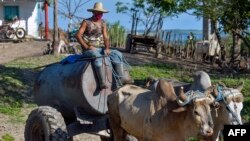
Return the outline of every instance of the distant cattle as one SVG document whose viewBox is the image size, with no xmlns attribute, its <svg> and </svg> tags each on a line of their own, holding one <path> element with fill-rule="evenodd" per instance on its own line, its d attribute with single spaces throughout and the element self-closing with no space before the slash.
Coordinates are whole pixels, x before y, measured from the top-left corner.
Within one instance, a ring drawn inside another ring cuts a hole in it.
<svg viewBox="0 0 250 141">
<path fill-rule="evenodd" d="M 212 35 L 210 40 L 197 41 L 195 44 L 195 49 L 193 57 L 195 61 L 203 61 L 208 58 L 209 58 L 211 62 L 213 58 L 214 60 L 214 57 L 218 57 L 220 54 L 221 49 L 218 41 L 215 34 Z"/>
<path fill-rule="evenodd" d="M 205 91 L 203 96 L 199 94 L 193 93 L 188 96 L 184 95 L 183 88 L 180 89 L 179 96 L 177 97 L 174 90 L 172 84 L 167 82 L 163 80 L 159 80 L 157 87 L 157 91 L 155 92 L 133 85 L 127 85 L 120 88 L 112 94 L 108 96 L 108 106 L 110 118 L 111 126 L 112 130 L 114 134 L 114 141 L 123 141 L 128 133 L 134 136 L 140 141 L 144 140 L 159 141 L 182 141 L 187 139 L 191 136 L 195 136 L 198 134 L 202 136 L 211 136 L 213 132 L 212 128 L 213 124 L 212 118 L 210 113 L 210 109 L 211 99 L 205 96 L 206 94 L 211 92 Z"/>
<path fill-rule="evenodd" d="M 69 43 L 65 40 L 61 40 L 59 41 L 58 50 L 58 54 L 63 53 L 69 53 L 78 54 L 79 50 L 78 52 L 77 45 L 80 45 L 77 43 L 72 43 L 74 42 L 70 43 Z"/>
<path fill-rule="evenodd" d="M 243 95 L 240 91 L 242 90 L 243 84 L 241 84 L 236 88 L 228 88 L 224 85 L 213 86 L 212 93 L 215 98 L 215 102 L 219 102 L 217 105 L 216 103 L 212 106 L 211 111 L 214 123 L 214 132 L 212 136 L 208 138 L 207 139 L 207 140 L 212 141 L 218 141 L 219 139 L 220 132 L 225 124 L 242 124 L 241 116 L 240 114 L 243 107 Z M 196 71 L 193 76 L 194 82 L 190 85 L 186 85 L 184 86 L 188 86 L 186 90 L 200 91 L 204 91 L 211 88 L 212 85 L 211 80 L 209 76 L 206 72 L 202 71 Z M 156 79 L 149 78 L 145 86 L 151 90 L 156 91 L 156 85 L 159 81 Z M 181 86 L 177 86 L 177 88 L 179 87 Z M 169 81 L 171 80 L 166 80 Z"/>
</svg>

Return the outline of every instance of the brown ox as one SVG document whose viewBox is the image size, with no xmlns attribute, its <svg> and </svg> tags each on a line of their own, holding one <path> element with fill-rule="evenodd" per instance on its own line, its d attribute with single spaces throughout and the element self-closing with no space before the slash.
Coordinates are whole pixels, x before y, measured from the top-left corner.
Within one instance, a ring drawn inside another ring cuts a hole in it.
<svg viewBox="0 0 250 141">
<path fill-rule="evenodd" d="M 174 91 L 172 84 L 162 80 L 160 80 L 157 86 L 158 90 L 156 93 L 147 89 L 132 85 L 127 85 L 122 87 L 116 91 L 112 94 L 108 96 L 108 106 L 110 118 L 111 127 L 114 135 L 114 141 L 123 141 L 128 133 L 134 136 L 140 141 L 144 140 L 159 141 L 182 141 L 187 139 L 188 137 L 197 135 L 208 136 L 212 135 L 213 131 L 212 129 L 213 123 L 211 116 L 209 103 L 210 104 L 211 100 L 205 96 L 201 97 L 197 97 L 193 99 L 190 97 L 186 97 L 183 91 L 183 87 L 180 91 L 180 95 L 181 96 L 177 97 Z M 191 102 L 187 102 L 188 98 Z M 204 93 L 210 93 L 209 91 Z M 185 103 L 189 103 L 186 106 Z"/>
</svg>

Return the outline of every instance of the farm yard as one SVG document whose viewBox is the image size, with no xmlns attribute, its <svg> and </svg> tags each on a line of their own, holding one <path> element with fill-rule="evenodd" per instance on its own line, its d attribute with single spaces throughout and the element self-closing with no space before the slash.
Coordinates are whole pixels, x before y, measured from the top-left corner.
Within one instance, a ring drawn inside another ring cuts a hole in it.
<svg viewBox="0 0 250 141">
<path fill-rule="evenodd" d="M 237 124 L 250 125 L 250 2 L 245 0 L 228 0 L 224 1 L 212 0 L 167 0 L 162 1 L 150 0 L 115 1 L 103 2 L 76 0 L 1 0 L 0 5 L 0 141 L 42 141 L 46 140 L 93 141 L 113 141 L 124 140 L 135 141 L 127 133 L 135 137 L 139 140 L 164 141 L 196 141 L 200 140 L 223 141 L 222 130 L 225 124 Z M 105 51 L 98 48 L 105 47 Z M 119 50 L 114 51 L 108 48 Z"/>
<path fill-rule="evenodd" d="M 34 69 L 34 68 L 60 61 L 66 55 L 53 56 L 55 55 L 42 55 L 43 50 L 47 47 L 45 41 L 30 41 L 16 44 L 17 43 L 0 44 L 1 59 L 0 72 L 0 123 L 1 121 L 0 130 L 0 140 L 5 141 L 15 140 L 20 141 L 24 141 L 24 132 L 25 122 L 29 113 L 38 106 L 34 102 L 32 93 L 34 80 L 38 73 L 43 68 Z M 123 52 L 123 53 L 128 62 L 132 67 L 130 73 L 135 82 L 136 85 L 143 86 L 147 77 L 150 76 L 157 78 L 165 78 L 176 79 L 180 81 L 191 83 L 192 79 L 191 74 L 197 70 L 204 70 L 209 73 L 213 83 L 221 82 L 225 83 L 228 87 L 235 87 L 242 81 L 244 81 L 244 86 L 242 92 L 244 95 L 244 107 L 242 112 L 243 122 L 245 123 L 250 121 L 250 93 L 249 95 L 250 87 L 250 82 L 249 75 L 245 73 L 241 74 L 230 74 L 222 73 L 217 70 L 218 66 L 213 66 L 206 63 L 194 63 L 193 61 L 185 59 L 173 58 L 163 56 L 160 58 L 155 58 L 154 53 L 146 52 L 142 52 L 132 53 L 134 54 Z M 100 140 L 98 136 L 88 134 L 85 134 L 75 137 L 75 141 L 80 140 L 95 141 Z"/>
</svg>

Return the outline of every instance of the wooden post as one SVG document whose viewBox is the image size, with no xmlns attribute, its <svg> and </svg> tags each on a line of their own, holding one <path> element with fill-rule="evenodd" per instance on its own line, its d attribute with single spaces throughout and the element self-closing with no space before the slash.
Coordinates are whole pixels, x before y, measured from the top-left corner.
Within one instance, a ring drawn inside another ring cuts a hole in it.
<svg viewBox="0 0 250 141">
<path fill-rule="evenodd" d="M 168 47 L 167 45 L 169 52 L 170 56 L 171 55 L 170 42 L 171 35 L 171 31 L 169 31 L 168 38 Z"/>
<path fill-rule="evenodd" d="M 49 23 L 48 20 L 49 22 L 48 17 L 48 4 L 47 0 L 44 2 L 45 16 L 45 39 L 48 40 L 49 32 Z"/>
<path fill-rule="evenodd" d="M 58 49 L 58 42 L 59 44 L 58 37 L 58 13 L 57 8 L 58 10 L 58 4 L 57 6 L 58 2 L 57 0 L 54 0 L 53 14 L 54 16 L 54 27 L 53 42 L 53 46 L 54 52 L 52 52 L 56 55 L 58 55 L 60 53 Z"/>
</svg>

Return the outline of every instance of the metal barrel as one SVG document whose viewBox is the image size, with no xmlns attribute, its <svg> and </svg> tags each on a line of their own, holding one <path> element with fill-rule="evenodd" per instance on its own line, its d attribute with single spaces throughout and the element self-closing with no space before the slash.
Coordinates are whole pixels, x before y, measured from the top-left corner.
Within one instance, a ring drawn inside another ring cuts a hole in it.
<svg viewBox="0 0 250 141">
<path fill-rule="evenodd" d="M 78 62 L 67 64 L 54 64 L 43 69 L 38 76 L 35 82 L 34 89 L 35 101 L 39 106 L 46 105 L 52 106 L 60 111 L 64 117 L 70 118 L 75 116 L 74 109 L 81 108 L 85 113 L 93 115 L 104 115 L 107 111 L 107 96 L 112 93 L 111 86 L 112 88 L 112 70 L 111 66 L 107 66 L 106 64 L 102 64 L 105 72 L 106 83 L 109 88 L 100 90 L 98 87 L 98 80 L 94 71 L 91 61 L 76 61 Z"/>
</svg>

